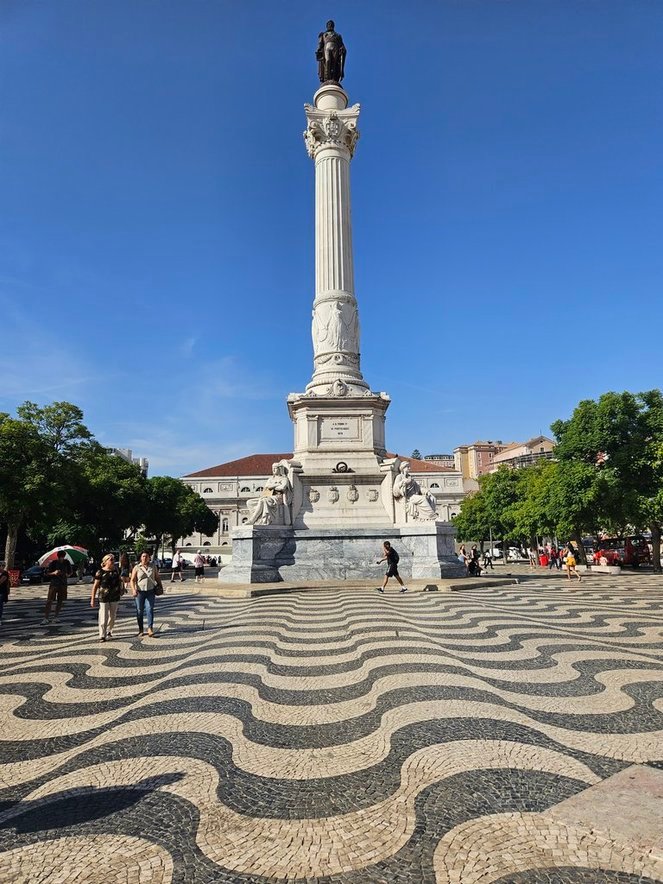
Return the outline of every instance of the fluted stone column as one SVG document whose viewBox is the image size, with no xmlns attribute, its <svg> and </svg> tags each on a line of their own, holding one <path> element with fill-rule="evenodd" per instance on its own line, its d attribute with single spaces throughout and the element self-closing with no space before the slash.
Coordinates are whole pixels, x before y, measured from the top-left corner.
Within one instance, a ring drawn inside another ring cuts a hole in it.
<svg viewBox="0 0 663 884">
<path fill-rule="evenodd" d="M 321 87 L 314 96 L 314 105 L 305 105 L 307 127 L 304 136 L 309 156 L 314 159 L 316 180 L 315 195 L 316 288 L 313 309 L 312 335 L 314 354 L 314 373 L 306 389 L 307 394 L 351 396 L 365 395 L 369 389 L 360 372 L 359 323 L 354 287 L 349 168 L 358 137 L 357 122 L 360 108 L 358 104 L 348 108 L 348 96 L 338 84 L 328 84 Z"/>
</svg>

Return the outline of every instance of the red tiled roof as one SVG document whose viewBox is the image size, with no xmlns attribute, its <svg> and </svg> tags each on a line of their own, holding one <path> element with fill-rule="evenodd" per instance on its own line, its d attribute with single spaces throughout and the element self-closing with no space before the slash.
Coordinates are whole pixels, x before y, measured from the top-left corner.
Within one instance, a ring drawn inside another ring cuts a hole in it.
<svg viewBox="0 0 663 884">
<path fill-rule="evenodd" d="M 433 463 L 428 461 L 420 460 L 396 454 L 387 453 L 386 458 L 391 458 L 400 457 L 402 461 L 406 461 L 409 463 L 412 473 L 416 473 L 433 472 L 437 473 L 442 472 L 455 472 L 455 468 L 450 467 L 446 467 L 438 463 Z"/>
<path fill-rule="evenodd" d="M 274 463 L 283 459 L 288 460 L 293 457 L 292 453 L 282 453 L 278 454 L 255 454 L 188 474 L 184 478 L 228 476 L 262 476 L 270 474 Z"/>
<path fill-rule="evenodd" d="M 187 474 L 182 478 L 196 478 L 242 476 L 265 476 L 271 473 L 272 465 L 276 462 L 292 458 L 292 453 L 280 453 L 278 454 L 255 454 L 198 471 Z M 453 468 L 417 459 L 403 457 L 400 459 L 409 461 L 412 473 L 438 472 L 454 472 Z M 390 459 L 400 456 L 392 453 L 387 453 L 386 458 Z"/>
</svg>

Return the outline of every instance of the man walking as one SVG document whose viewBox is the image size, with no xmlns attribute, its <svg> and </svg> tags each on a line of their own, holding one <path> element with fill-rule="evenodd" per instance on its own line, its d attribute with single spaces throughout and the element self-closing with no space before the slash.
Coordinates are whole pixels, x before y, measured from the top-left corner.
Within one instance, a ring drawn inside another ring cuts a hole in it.
<svg viewBox="0 0 663 884">
<path fill-rule="evenodd" d="M 56 601 L 56 607 L 54 621 L 58 622 L 60 612 L 67 597 L 67 593 L 68 579 L 72 572 L 71 566 L 69 562 L 66 558 L 66 554 L 64 550 L 57 551 L 57 558 L 50 562 L 47 571 L 49 578 L 49 587 L 42 625 L 47 625 L 51 623 L 51 618 L 50 614 L 53 601 Z"/>
<path fill-rule="evenodd" d="M 174 555 L 172 560 L 171 573 L 171 582 L 174 582 L 176 575 L 181 582 L 184 582 L 184 578 L 182 576 L 182 566 L 183 560 L 180 552 L 178 550 Z"/>
<path fill-rule="evenodd" d="M 383 584 L 378 590 L 380 593 L 384 593 L 390 577 L 395 577 L 401 587 L 400 592 L 403 593 L 407 591 L 407 587 L 404 584 L 398 572 L 399 555 L 391 546 L 390 541 L 384 541 L 383 546 L 383 557 L 377 563 L 386 561 L 388 565 Z"/>
<path fill-rule="evenodd" d="M 204 582 L 204 572 L 205 560 L 200 549 L 198 551 L 194 556 L 193 561 L 195 572 L 195 582 L 199 584 Z"/>
</svg>

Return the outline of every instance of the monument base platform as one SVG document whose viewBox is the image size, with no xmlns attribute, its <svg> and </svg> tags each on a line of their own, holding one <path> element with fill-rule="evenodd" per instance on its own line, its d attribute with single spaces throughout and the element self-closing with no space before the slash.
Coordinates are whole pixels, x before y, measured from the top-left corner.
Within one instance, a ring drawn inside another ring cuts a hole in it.
<svg viewBox="0 0 663 884">
<path fill-rule="evenodd" d="M 400 555 L 399 572 L 404 580 L 411 578 L 454 578 L 466 575 L 465 567 L 458 561 L 454 545 L 455 530 L 449 522 L 423 522 L 399 527 L 388 527 L 335 529 L 298 529 L 286 526 L 245 526 L 234 529 L 232 535 L 233 560 L 219 573 L 219 581 L 226 583 L 268 583 L 284 581 L 375 579 L 376 585 L 381 583 L 386 569 L 385 563 L 378 565 L 377 560 L 382 556 L 382 542 L 388 539 Z"/>
</svg>

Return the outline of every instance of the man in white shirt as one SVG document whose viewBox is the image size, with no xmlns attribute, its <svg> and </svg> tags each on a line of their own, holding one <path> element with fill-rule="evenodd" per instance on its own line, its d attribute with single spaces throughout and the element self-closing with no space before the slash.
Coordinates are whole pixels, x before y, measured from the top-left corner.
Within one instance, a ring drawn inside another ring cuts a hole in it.
<svg viewBox="0 0 663 884">
<path fill-rule="evenodd" d="M 178 550 L 174 555 L 172 560 L 171 571 L 171 582 L 174 582 L 176 577 L 182 582 L 184 582 L 184 578 L 182 576 L 182 556 Z"/>
<path fill-rule="evenodd" d="M 199 551 L 194 555 L 193 562 L 195 570 L 195 582 L 200 583 L 204 582 L 204 570 L 205 560 L 202 555 L 201 550 L 197 550 Z"/>
</svg>

